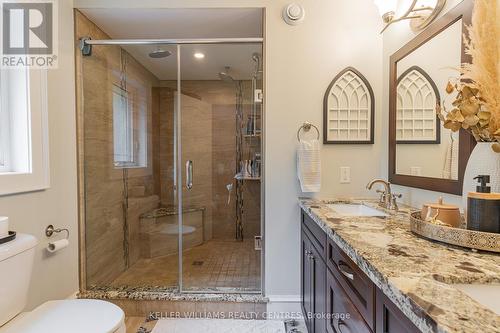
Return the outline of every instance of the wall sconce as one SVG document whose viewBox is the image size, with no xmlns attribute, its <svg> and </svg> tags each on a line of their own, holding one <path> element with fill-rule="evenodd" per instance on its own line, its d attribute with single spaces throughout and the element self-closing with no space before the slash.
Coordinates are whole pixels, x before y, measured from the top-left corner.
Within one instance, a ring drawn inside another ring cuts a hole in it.
<svg viewBox="0 0 500 333">
<path fill-rule="evenodd" d="M 381 32 L 382 34 L 391 24 L 405 20 L 410 20 L 410 26 L 415 32 L 423 29 L 435 20 L 446 4 L 446 0 L 411 0 L 412 2 L 407 11 L 399 17 L 395 18 L 398 0 L 373 0 L 377 6 L 385 24 L 386 24 L 384 28 Z"/>
</svg>

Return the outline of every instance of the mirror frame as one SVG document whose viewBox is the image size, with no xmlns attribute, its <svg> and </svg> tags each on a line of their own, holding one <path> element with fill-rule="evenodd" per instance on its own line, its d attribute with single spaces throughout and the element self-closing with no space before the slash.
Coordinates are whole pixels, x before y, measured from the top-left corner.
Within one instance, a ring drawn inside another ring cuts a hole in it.
<svg viewBox="0 0 500 333">
<path fill-rule="evenodd" d="M 389 181 L 394 184 L 434 191 L 462 195 L 463 179 L 467 163 L 471 153 L 476 144 L 474 137 L 461 128 L 459 135 L 459 143 L 458 180 L 454 180 L 419 176 L 404 175 L 396 173 L 396 134 L 397 82 L 398 78 L 397 73 L 397 65 L 399 61 L 405 57 L 461 19 L 462 19 L 462 32 L 465 33 L 466 29 L 471 23 L 472 13 L 474 4 L 474 0 L 465 0 L 459 4 L 429 26 L 422 32 L 396 52 L 390 58 L 390 68 L 389 83 L 390 87 L 389 96 Z M 462 36 L 461 63 L 471 63 L 471 57 L 465 53 Z"/>
</svg>

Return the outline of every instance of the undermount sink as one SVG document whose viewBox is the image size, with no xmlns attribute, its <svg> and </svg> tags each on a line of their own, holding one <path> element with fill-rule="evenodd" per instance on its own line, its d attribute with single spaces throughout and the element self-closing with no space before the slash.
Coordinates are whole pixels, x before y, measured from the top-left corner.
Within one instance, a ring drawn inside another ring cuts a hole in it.
<svg viewBox="0 0 500 333">
<path fill-rule="evenodd" d="M 350 217 L 384 217 L 388 216 L 388 214 L 363 204 L 352 204 L 336 203 L 334 204 L 329 204 L 326 206 L 330 209 L 343 216 Z"/>
<path fill-rule="evenodd" d="M 463 292 L 471 298 L 477 302 L 488 308 L 494 312 L 498 315 L 500 315 L 500 284 L 471 285 L 463 284 L 457 285 L 452 285 Z"/>
</svg>

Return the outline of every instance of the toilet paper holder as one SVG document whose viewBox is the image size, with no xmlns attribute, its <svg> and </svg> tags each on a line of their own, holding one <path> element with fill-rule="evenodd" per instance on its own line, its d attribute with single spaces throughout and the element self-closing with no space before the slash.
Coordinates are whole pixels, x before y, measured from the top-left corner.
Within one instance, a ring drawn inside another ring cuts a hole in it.
<svg viewBox="0 0 500 333">
<path fill-rule="evenodd" d="M 65 228 L 57 228 L 57 229 L 52 225 L 50 225 L 46 227 L 45 231 L 45 235 L 48 237 L 52 237 L 54 234 L 55 233 L 57 234 L 62 232 L 66 232 L 66 239 L 69 239 L 70 233 L 69 234 L 69 229 Z"/>
</svg>

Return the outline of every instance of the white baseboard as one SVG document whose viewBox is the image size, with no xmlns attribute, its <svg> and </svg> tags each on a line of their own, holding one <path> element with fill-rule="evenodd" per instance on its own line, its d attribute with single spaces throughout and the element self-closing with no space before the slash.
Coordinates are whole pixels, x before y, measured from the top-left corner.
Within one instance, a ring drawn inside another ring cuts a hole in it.
<svg viewBox="0 0 500 333">
<path fill-rule="evenodd" d="M 300 295 L 266 295 L 269 300 L 267 307 L 267 314 L 275 319 L 302 319 L 301 300 Z"/>
</svg>

